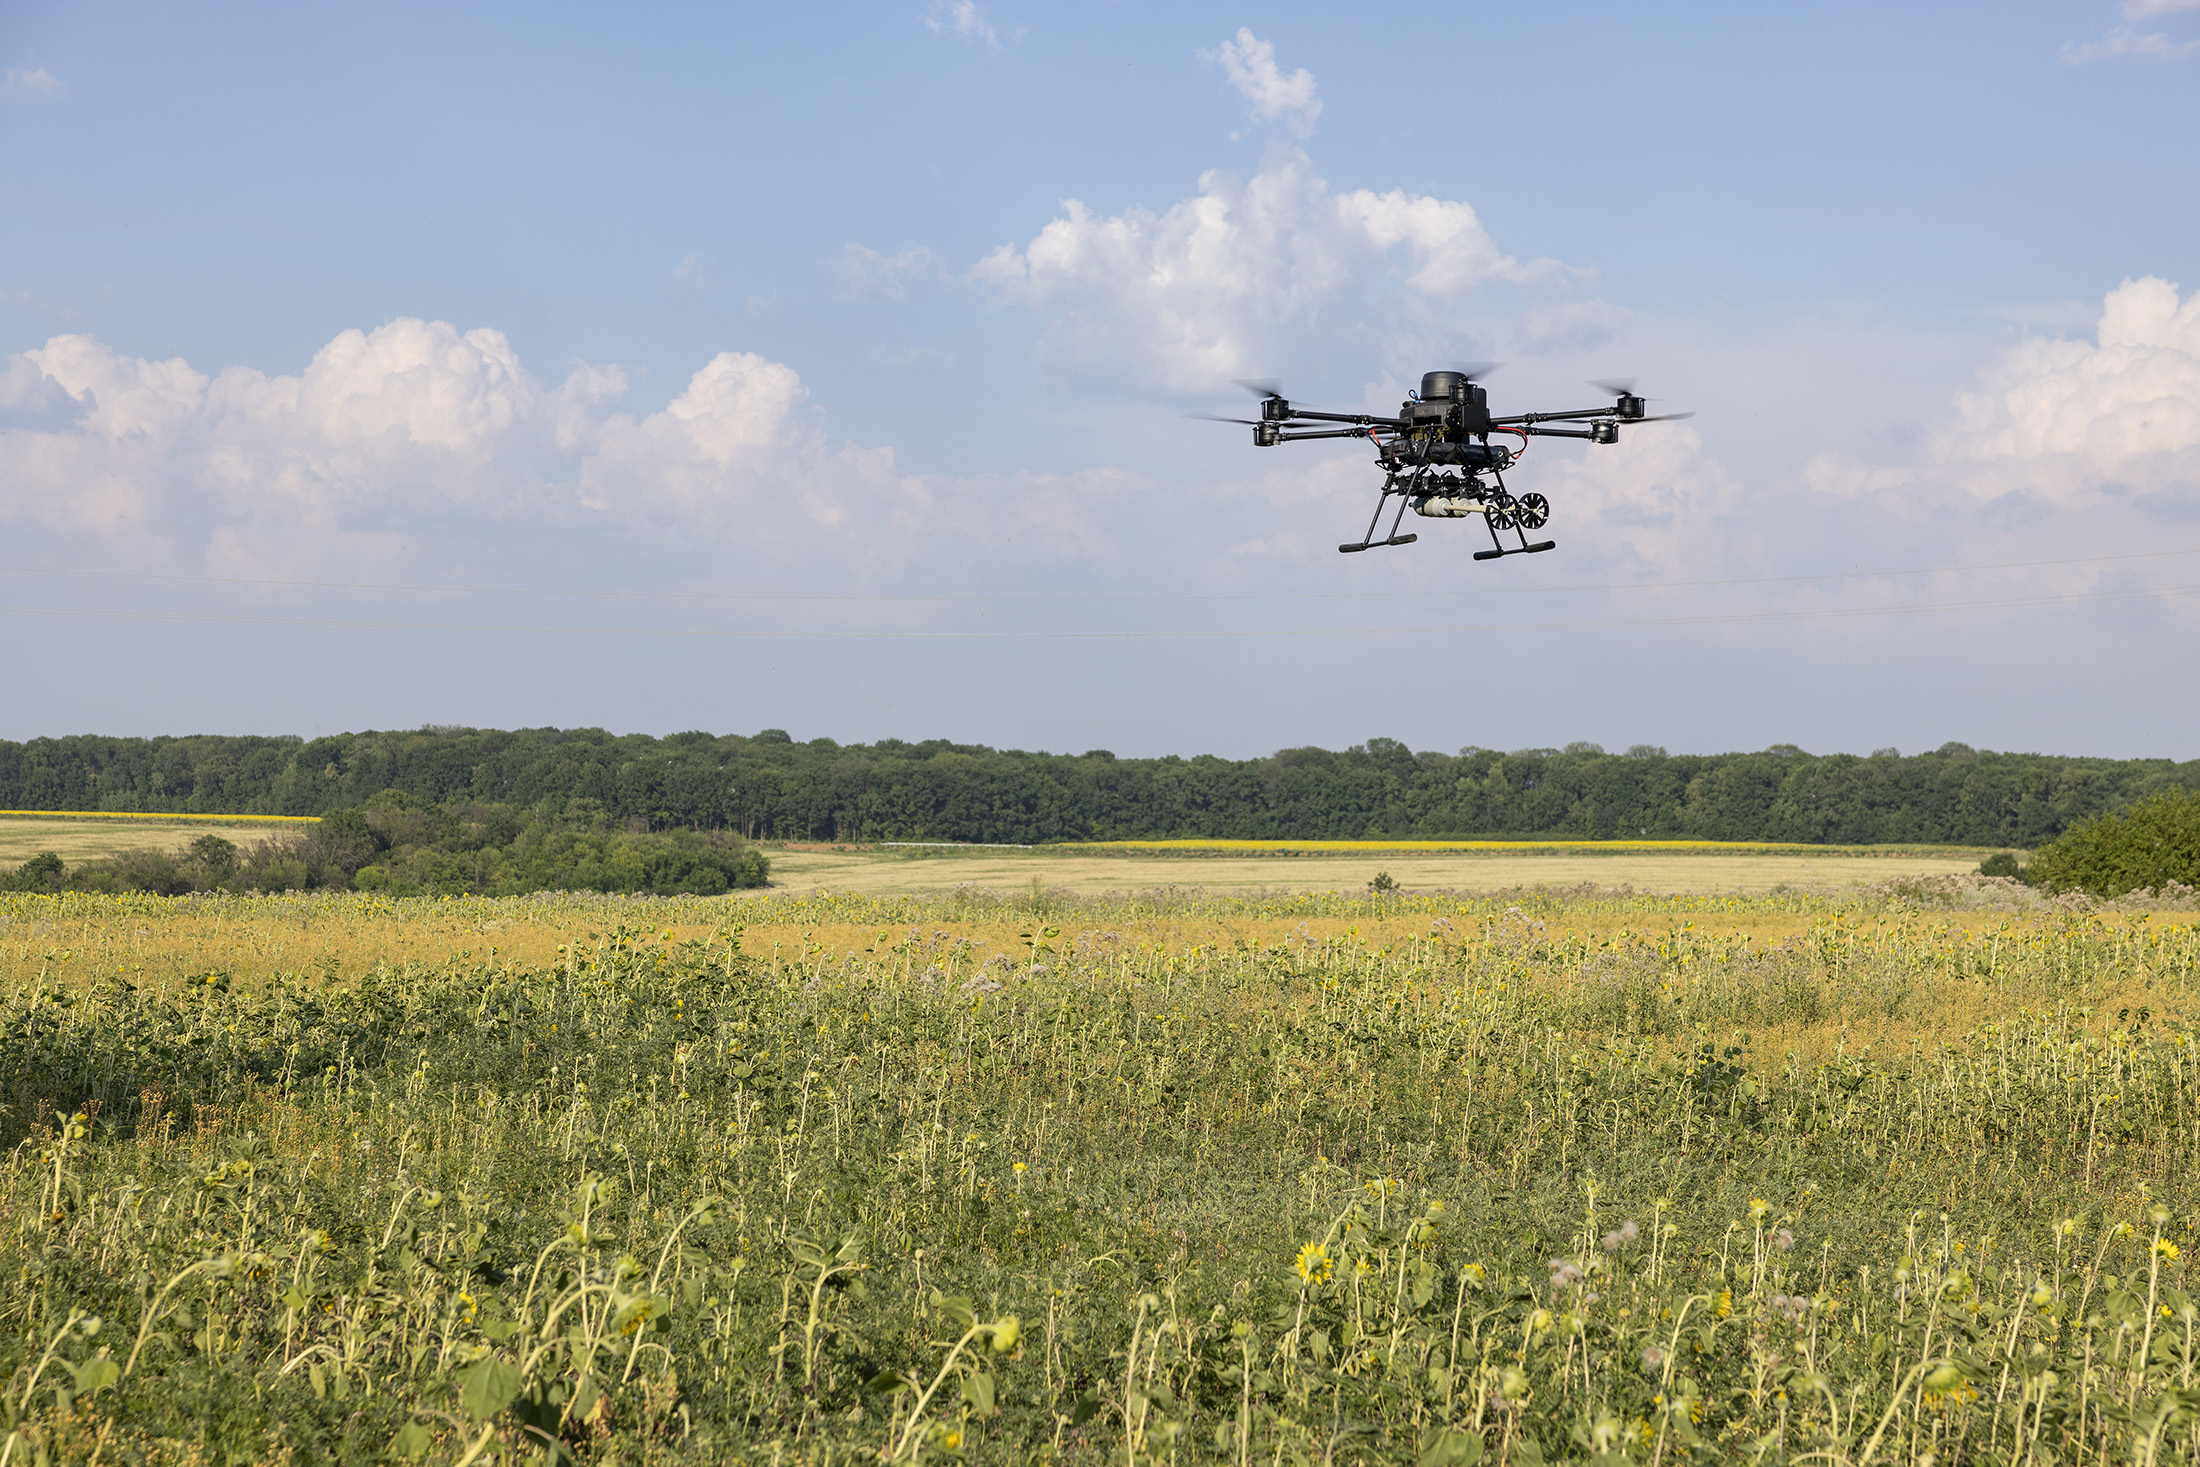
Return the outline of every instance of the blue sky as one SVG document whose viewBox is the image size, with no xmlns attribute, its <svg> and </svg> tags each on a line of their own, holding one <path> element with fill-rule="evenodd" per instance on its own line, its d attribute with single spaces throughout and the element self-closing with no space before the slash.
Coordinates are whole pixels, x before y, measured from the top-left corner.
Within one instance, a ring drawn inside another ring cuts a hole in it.
<svg viewBox="0 0 2200 1467">
<path fill-rule="evenodd" d="M 969 739 L 1006 746 L 1243 754 L 1385 734 L 1424 748 L 1654 742 L 1678 749 L 1977 746 L 2199 756 L 2200 485 L 2200 0 L 1988 6 L 1447 6 L 1350 29 L 1334 7 L 850 5 L 823 12 L 733 7 L 149 6 L 31 1 L 0 16 L 0 678 L 0 735 L 541 724 Z M 1552 497 L 1558 554 L 1477 565 L 1466 526 L 1429 521 L 1413 548 L 1342 558 L 1378 482 L 1362 445 L 1253 450 L 1238 430 L 1180 416 L 1247 406 L 1230 377 L 1276 376 L 1308 402 L 1392 405 L 1423 369 L 1470 357 L 1507 363 L 1489 385 L 1500 408 L 1579 405 L 1584 377 L 1630 376 L 1696 418 L 1601 448 L 1538 442 L 1514 482 Z"/>
</svg>

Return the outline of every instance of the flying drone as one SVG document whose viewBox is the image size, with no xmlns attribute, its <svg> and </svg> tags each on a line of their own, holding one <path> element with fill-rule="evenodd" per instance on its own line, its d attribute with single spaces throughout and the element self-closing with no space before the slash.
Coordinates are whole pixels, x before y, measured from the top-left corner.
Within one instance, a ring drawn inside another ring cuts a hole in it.
<svg viewBox="0 0 2200 1467">
<path fill-rule="evenodd" d="M 1515 498 L 1506 487 L 1503 474 L 1524 454 L 1530 436 L 1571 437 L 1603 445 L 1617 442 L 1620 425 L 1686 419 L 1693 413 L 1646 415 L 1646 400 L 1635 394 L 1632 379 L 1591 383 L 1616 397 L 1613 406 L 1492 417 L 1485 388 L 1474 379 L 1495 369 L 1491 363 L 1426 373 L 1395 418 L 1316 411 L 1294 406 L 1272 381 L 1240 381 L 1261 399 L 1259 420 L 1193 415 L 1253 426 L 1256 447 L 1309 439 L 1362 438 L 1373 441 L 1386 478 L 1364 538 L 1338 547 L 1344 554 L 1416 542 L 1418 535 L 1397 533 L 1406 509 L 1426 518 L 1482 517 L 1494 547 L 1474 553 L 1478 561 L 1553 550 L 1554 540 L 1528 541 L 1527 534 L 1546 525 L 1551 510 L 1545 496 L 1531 492 Z M 1389 534 L 1376 540 L 1375 529 L 1392 495 L 1400 499 Z M 1521 447 L 1490 443 L 1491 434 L 1517 435 Z M 1302 424 L 1347 424 L 1330 429 L 1309 429 Z M 1518 545 L 1507 545 L 1503 532 L 1516 536 Z M 1555 423 L 1579 424 L 1571 427 L 1540 426 Z"/>
</svg>

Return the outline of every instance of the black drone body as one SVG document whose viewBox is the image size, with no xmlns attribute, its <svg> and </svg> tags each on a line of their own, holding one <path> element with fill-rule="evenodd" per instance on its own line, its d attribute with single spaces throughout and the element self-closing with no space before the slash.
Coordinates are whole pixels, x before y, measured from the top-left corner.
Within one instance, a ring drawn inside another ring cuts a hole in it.
<svg viewBox="0 0 2200 1467">
<path fill-rule="evenodd" d="M 1260 420 L 1221 419 L 1251 424 L 1256 447 L 1306 439 L 1367 438 L 1377 445 L 1377 464 L 1386 475 L 1373 517 L 1361 541 L 1338 546 L 1345 553 L 1416 542 L 1418 535 L 1397 533 L 1406 509 L 1426 518 L 1482 517 L 1494 547 L 1474 553 L 1477 560 L 1552 550 L 1555 540 L 1529 541 L 1526 533 L 1545 526 L 1551 512 L 1545 496 L 1532 492 L 1514 498 L 1503 477 L 1525 451 L 1530 436 L 1572 437 L 1604 445 L 1617 442 L 1620 424 L 1668 421 L 1692 414 L 1645 415 L 1646 400 L 1634 394 L 1632 381 L 1593 384 L 1615 394 L 1613 406 L 1493 417 L 1484 388 L 1474 378 L 1492 369 L 1486 366 L 1429 372 L 1395 418 L 1324 412 L 1295 407 L 1269 382 L 1240 383 L 1261 397 Z M 1392 495 L 1401 498 L 1389 533 L 1379 540 L 1373 536 Z M 1490 441 L 1492 433 L 1519 437 L 1520 448 Z M 1302 424 L 1344 424 L 1338 428 L 1310 428 Z M 1510 532 L 1519 543 L 1508 546 L 1502 533 Z"/>
</svg>

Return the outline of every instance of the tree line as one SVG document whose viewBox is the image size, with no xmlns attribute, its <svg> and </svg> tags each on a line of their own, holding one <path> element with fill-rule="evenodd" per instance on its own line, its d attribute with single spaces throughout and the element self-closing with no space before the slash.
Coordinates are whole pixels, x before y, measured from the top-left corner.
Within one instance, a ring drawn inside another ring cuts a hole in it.
<svg viewBox="0 0 2200 1467">
<path fill-rule="evenodd" d="M 1925 754 L 1815 755 L 1788 744 L 1749 753 L 1674 755 L 1646 745 L 1615 753 L 1581 742 L 1560 749 L 1421 751 L 1382 737 L 1345 749 L 1293 748 L 1255 759 L 1033 753 L 937 740 L 845 745 L 768 730 L 752 735 L 613 735 L 602 730 L 429 728 L 322 736 L 64 737 L 0 743 L 0 809 L 316 815 L 359 807 L 388 789 L 428 806 L 501 805 L 562 825 L 730 832 L 750 839 L 983 841 L 1008 843 L 1174 837 L 1301 839 L 1527 836 L 1696 839 L 1857 844 L 1938 842 L 2035 848 L 2084 820 L 2161 791 L 2200 788 L 2200 761 L 2122 760 L 1983 751 L 1955 742 Z"/>
</svg>

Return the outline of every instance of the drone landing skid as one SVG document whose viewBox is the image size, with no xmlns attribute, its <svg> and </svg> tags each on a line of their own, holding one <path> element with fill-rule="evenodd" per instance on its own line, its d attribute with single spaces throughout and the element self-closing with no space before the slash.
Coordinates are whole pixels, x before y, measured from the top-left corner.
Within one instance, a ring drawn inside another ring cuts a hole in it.
<svg viewBox="0 0 2200 1467">
<path fill-rule="evenodd" d="M 1410 533 L 1402 535 L 1394 534 L 1384 539 L 1342 544 L 1337 547 L 1341 553 L 1353 553 L 1379 547 L 1411 544 L 1417 541 L 1417 534 Z"/>
<path fill-rule="evenodd" d="M 1498 535 L 1498 524 L 1493 516 L 1485 517 L 1485 523 L 1491 534 L 1493 549 L 1474 552 L 1475 560 L 1493 560 L 1513 555 L 1538 553 L 1555 549 L 1555 541 L 1549 540 L 1531 543 L 1526 540 L 1525 527 L 1540 528 L 1544 520 L 1539 510 L 1528 526 L 1523 526 L 1518 518 L 1510 519 L 1504 526 L 1514 533 L 1519 542 L 1517 547 L 1507 547 Z"/>
<path fill-rule="evenodd" d="M 1477 560 L 1490 560 L 1512 555 L 1539 553 L 1555 549 L 1555 541 L 1542 541 L 1509 549 L 1502 546 L 1489 550 L 1474 552 L 1473 558 Z"/>
</svg>

